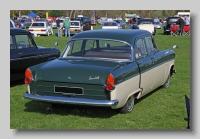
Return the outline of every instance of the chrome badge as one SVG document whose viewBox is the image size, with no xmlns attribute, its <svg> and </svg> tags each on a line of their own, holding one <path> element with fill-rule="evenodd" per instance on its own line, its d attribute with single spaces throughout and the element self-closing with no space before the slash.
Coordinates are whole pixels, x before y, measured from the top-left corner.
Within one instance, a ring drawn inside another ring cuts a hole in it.
<svg viewBox="0 0 200 139">
<path fill-rule="evenodd" d="M 93 79 L 90 75 L 89 80 L 92 80 L 99 79 L 99 76 L 93 77 Z"/>
</svg>

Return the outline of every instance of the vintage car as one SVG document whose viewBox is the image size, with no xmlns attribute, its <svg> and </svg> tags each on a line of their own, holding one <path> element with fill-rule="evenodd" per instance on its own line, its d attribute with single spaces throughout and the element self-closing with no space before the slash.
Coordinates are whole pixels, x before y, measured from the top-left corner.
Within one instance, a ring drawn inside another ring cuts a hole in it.
<svg viewBox="0 0 200 139">
<path fill-rule="evenodd" d="M 176 24 L 177 24 L 178 17 L 168 17 L 167 16 L 166 21 L 163 26 L 163 34 L 170 34 L 171 30 L 170 27 L 171 29 L 171 25 Z"/>
<path fill-rule="evenodd" d="M 31 100 L 47 102 L 54 104 L 60 103 L 78 105 L 99 106 L 103 106 L 118 110 L 122 113 L 127 113 L 131 112 L 134 106 L 135 99 L 138 99 L 155 89 L 161 86 L 167 88 L 170 83 L 170 78 L 175 71 L 174 65 L 175 61 L 175 52 L 171 49 L 163 50 L 159 50 L 151 33 L 145 30 L 112 30 L 114 29 L 106 30 L 101 30 L 84 31 L 73 36 L 66 45 L 66 47 L 59 58 L 48 62 L 27 68 L 25 74 L 25 82 L 27 85 L 27 92 L 25 92 L 24 97 Z"/>
<path fill-rule="evenodd" d="M 10 31 L 10 81 L 24 79 L 24 73 L 27 67 L 44 62 L 56 58 L 60 56 L 60 50 L 57 48 L 46 48 L 41 46 L 37 46 L 34 40 L 32 33 L 31 33 L 28 31 L 22 29 L 16 28 L 11 28 Z"/>
<path fill-rule="evenodd" d="M 153 34 L 154 36 L 156 33 L 156 27 L 154 25 L 153 19 L 151 18 L 141 18 L 143 19 L 139 19 L 137 22 L 137 25 L 139 29 L 146 30 Z"/>
</svg>

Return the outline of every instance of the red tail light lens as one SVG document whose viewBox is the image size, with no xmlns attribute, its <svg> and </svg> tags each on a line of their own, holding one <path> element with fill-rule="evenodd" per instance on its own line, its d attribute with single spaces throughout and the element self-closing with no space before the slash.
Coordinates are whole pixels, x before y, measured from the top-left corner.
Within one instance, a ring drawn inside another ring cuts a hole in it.
<svg viewBox="0 0 200 139">
<path fill-rule="evenodd" d="M 33 78 L 32 73 L 30 69 L 26 69 L 25 74 L 25 79 L 24 80 L 25 84 L 30 84 Z"/>
<path fill-rule="evenodd" d="M 109 74 L 107 78 L 106 89 L 109 91 L 113 90 L 114 88 L 115 83 L 114 78 L 112 74 Z"/>
</svg>

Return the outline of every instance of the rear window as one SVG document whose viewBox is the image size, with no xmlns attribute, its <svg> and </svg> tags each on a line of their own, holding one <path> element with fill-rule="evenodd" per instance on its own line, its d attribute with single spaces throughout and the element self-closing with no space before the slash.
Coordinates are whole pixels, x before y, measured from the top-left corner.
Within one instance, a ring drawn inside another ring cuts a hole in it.
<svg viewBox="0 0 200 139">
<path fill-rule="evenodd" d="M 71 26 L 79 26 L 79 22 L 71 22 Z"/>
<path fill-rule="evenodd" d="M 178 18 L 171 18 L 170 20 L 169 18 L 169 23 L 173 23 L 177 22 Z"/>
<path fill-rule="evenodd" d="M 32 26 L 44 26 L 44 23 L 33 23 Z"/>
</svg>

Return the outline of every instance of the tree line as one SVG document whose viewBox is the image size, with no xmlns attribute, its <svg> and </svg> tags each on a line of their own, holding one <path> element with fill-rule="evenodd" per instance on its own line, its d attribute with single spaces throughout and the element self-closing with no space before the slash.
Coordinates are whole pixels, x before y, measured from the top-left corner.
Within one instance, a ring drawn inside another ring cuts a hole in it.
<svg viewBox="0 0 200 139">
<path fill-rule="evenodd" d="M 101 17 L 118 18 L 116 17 L 124 18 L 125 14 L 136 14 L 140 16 L 141 17 L 152 18 L 161 17 L 159 18 L 164 18 L 168 16 L 172 16 L 177 14 L 179 12 L 190 12 L 190 10 L 95 10 L 96 12 L 96 18 Z M 48 12 L 48 16 L 57 17 L 63 16 L 73 18 L 77 17 L 77 15 L 83 15 L 91 17 L 89 18 L 94 18 L 94 10 L 10 10 L 10 16 L 11 18 L 15 16 L 19 17 L 19 16 L 23 15 L 27 15 L 32 12 L 33 12 L 41 17 L 45 18 L 46 16 L 46 12 Z"/>
</svg>

